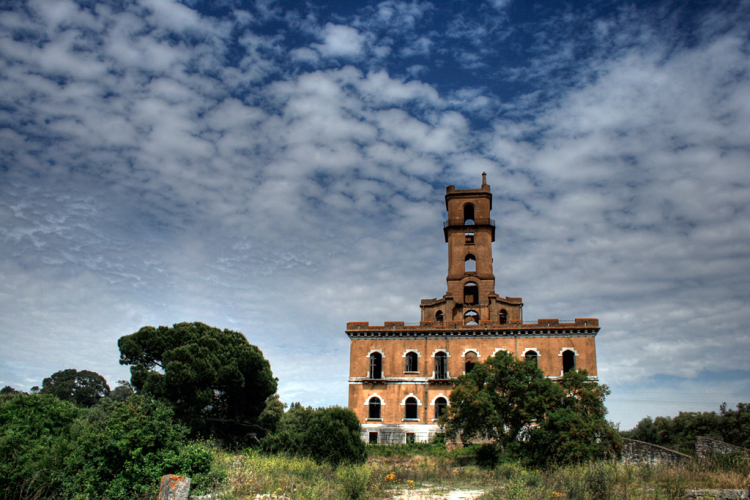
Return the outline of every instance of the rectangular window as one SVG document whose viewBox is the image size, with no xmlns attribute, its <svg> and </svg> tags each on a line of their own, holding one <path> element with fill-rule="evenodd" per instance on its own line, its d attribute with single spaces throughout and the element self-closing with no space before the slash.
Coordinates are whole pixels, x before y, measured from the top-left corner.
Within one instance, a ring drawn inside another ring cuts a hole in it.
<svg viewBox="0 0 750 500">
<path fill-rule="evenodd" d="M 369 432 L 369 444 L 378 444 L 378 432 Z"/>
<path fill-rule="evenodd" d="M 415 442 L 415 433 L 407 433 L 406 436 L 406 442 L 407 444 L 411 444 Z"/>
</svg>

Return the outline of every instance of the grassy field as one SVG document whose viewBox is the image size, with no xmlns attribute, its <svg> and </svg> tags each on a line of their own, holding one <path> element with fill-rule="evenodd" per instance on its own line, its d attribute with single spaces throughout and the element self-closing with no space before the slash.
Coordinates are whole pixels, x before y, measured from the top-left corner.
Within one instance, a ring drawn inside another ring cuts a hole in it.
<svg viewBox="0 0 750 500">
<path fill-rule="evenodd" d="M 726 457 L 692 463 L 682 467 L 654 466 L 638 466 L 612 462 L 603 462 L 545 470 L 527 469 L 514 462 L 502 463 L 493 468 L 484 468 L 471 464 L 473 449 L 459 450 L 449 453 L 438 447 L 426 445 L 411 445 L 398 447 L 373 447 L 366 465 L 335 467 L 317 464 L 309 459 L 266 455 L 250 450 L 239 453 L 220 453 L 216 465 L 216 477 L 222 478 L 213 485 L 211 493 L 220 493 L 224 499 L 251 499 L 258 495 L 269 495 L 299 500 L 373 500 L 391 498 L 397 489 L 428 489 L 436 493 L 457 489 L 481 489 L 485 490 L 484 500 L 506 499 L 511 500 L 600 500 L 659 499 L 670 500 L 682 497 L 685 488 L 711 488 L 750 489 L 750 463 L 743 457 Z"/>
</svg>

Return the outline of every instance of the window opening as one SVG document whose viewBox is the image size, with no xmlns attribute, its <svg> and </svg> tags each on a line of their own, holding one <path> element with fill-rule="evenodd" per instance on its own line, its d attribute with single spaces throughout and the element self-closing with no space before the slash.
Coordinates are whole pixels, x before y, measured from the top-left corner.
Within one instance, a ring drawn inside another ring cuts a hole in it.
<svg viewBox="0 0 750 500">
<path fill-rule="evenodd" d="M 575 370 L 575 354 L 572 350 L 567 350 L 562 353 L 563 365 L 563 373 L 566 373 L 572 370 Z"/>
<path fill-rule="evenodd" d="M 464 318 L 464 324 L 469 325 L 478 325 L 479 317 L 478 313 L 474 310 L 470 310 L 465 313 Z"/>
<path fill-rule="evenodd" d="M 405 418 L 410 419 L 417 419 L 417 406 L 418 406 L 416 398 L 412 397 L 408 397 L 405 402 Z"/>
<path fill-rule="evenodd" d="M 444 412 L 447 406 L 447 401 L 444 397 L 440 397 L 435 400 L 435 418 L 438 419 Z"/>
<path fill-rule="evenodd" d="M 369 432 L 369 444 L 378 444 L 378 432 Z"/>
<path fill-rule="evenodd" d="M 469 282 L 464 285 L 464 304 L 474 304 L 478 303 L 478 288 L 476 284 L 477 283 Z"/>
<path fill-rule="evenodd" d="M 465 272 L 476 272 L 476 259 L 473 254 L 468 254 L 465 258 Z"/>
<path fill-rule="evenodd" d="M 435 379 L 447 379 L 447 356 L 445 352 L 439 352 L 435 354 Z"/>
<path fill-rule="evenodd" d="M 465 354 L 465 373 L 469 373 L 474 367 L 475 364 L 477 360 L 477 355 L 475 352 L 471 351 Z"/>
<path fill-rule="evenodd" d="M 538 354 L 534 351 L 528 351 L 525 355 L 525 359 L 526 361 L 531 363 L 535 366 L 538 367 Z"/>
<path fill-rule="evenodd" d="M 370 355 L 370 379 L 378 379 L 382 378 L 382 354 L 375 352 Z"/>
<path fill-rule="evenodd" d="M 406 433 L 406 442 L 407 444 L 411 444 L 415 443 L 415 433 Z"/>
<path fill-rule="evenodd" d="M 499 323 L 502 324 L 507 324 L 507 312 L 505 309 L 501 309 L 499 313 Z"/>
<path fill-rule="evenodd" d="M 405 371 L 410 372 L 414 372 L 418 371 L 418 355 L 414 352 L 408 352 L 405 357 Z"/>
<path fill-rule="evenodd" d="M 377 398 L 374 397 L 369 400 L 368 407 L 369 407 L 368 414 L 368 418 L 377 419 L 381 418 L 381 401 Z"/>
<path fill-rule="evenodd" d="M 435 321 L 438 323 L 442 323 L 444 319 L 444 316 L 442 311 L 437 311 L 435 315 Z"/>
<path fill-rule="evenodd" d="M 465 244 L 474 244 L 474 233 L 472 232 L 466 232 L 465 235 Z"/>
<path fill-rule="evenodd" d="M 475 210 L 474 209 L 474 205 L 470 203 L 468 203 L 464 205 L 464 224 L 474 224 L 475 215 L 474 214 Z"/>
</svg>

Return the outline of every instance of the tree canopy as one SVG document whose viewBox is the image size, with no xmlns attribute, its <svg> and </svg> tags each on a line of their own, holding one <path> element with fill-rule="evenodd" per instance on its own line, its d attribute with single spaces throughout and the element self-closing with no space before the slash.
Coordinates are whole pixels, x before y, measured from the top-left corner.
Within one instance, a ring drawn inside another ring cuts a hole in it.
<svg viewBox="0 0 750 500">
<path fill-rule="evenodd" d="M 720 413 L 712 412 L 680 412 L 676 417 L 644 417 L 632 430 L 620 432 L 623 437 L 642 441 L 667 447 L 692 446 L 698 436 L 712 437 L 734 445 L 750 448 L 750 404 L 738 403 L 736 410 L 728 409 L 726 403 L 720 406 Z"/>
<path fill-rule="evenodd" d="M 622 447 L 622 441 L 617 430 L 605 418 L 607 411 L 603 401 L 610 392 L 607 387 L 589 379 L 586 370 L 579 371 L 566 372 L 560 382 L 563 394 L 541 421 L 529 434 L 528 454 L 534 464 L 543 465 L 587 462 L 602 458 L 608 455 L 618 455 Z"/>
<path fill-rule="evenodd" d="M 512 445 L 515 451 L 537 465 L 585 461 L 603 457 L 607 454 L 617 454 L 622 444 L 617 432 L 605 418 L 604 400 L 609 391 L 607 387 L 589 379 L 586 371 L 566 373 L 559 384 L 545 377 L 543 372 L 532 362 L 517 359 L 510 353 L 500 351 L 483 363 L 477 363 L 470 372 L 456 379 L 450 398 L 450 405 L 441 419 L 449 438 L 460 436 L 464 443 L 480 437 L 491 439 L 502 453 L 507 445 Z"/>
<path fill-rule="evenodd" d="M 172 327 L 143 327 L 136 333 L 121 337 L 118 342 L 121 355 L 120 364 L 131 365 L 131 382 L 137 392 L 150 394 L 172 404 L 176 415 L 196 432 L 204 432 L 210 429 L 223 437 L 230 437 L 247 433 L 249 424 L 255 424 L 265 405 L 267 398 L 275 393 L 277 385 L 269 364 L 258 347 L 250 344 L 241 332 L 219 329 L 197 322 L 176 324 Z"/>
<path fill-rule="evenodd" d="M 518 360 L 511 354 L 504 351 L 499 351 L 483 363 L 477 363 L 470 372 L 456 379 L 450 398 L 450 404 L 442 418 L 448 437 L 453 438 L 459 435 L 464 442 L 468 442 L 479 437 L 486 437 L 496 442 L 502 451 L 504 444 L 520 440 L 526 435 L 532 425 L 542 420 L 545 414 L 561 396 L 562 390 L 550 380 L 546 379 L 541 371 L 532 363 Z"/>
<path fill-rule="evenodd" d="M 49 377 L 44 379 L 40 393 L 54 395 L 60 400 L 72 402 L 79 406 L 86 407 L 90 407 L 96 404 L 104 397 L 109 395 L 110 389 L 105 379 L 97 373 L 86 370 L 78 371 L 75 369 L 67 369 L 56 372 Z"/>
</svg>

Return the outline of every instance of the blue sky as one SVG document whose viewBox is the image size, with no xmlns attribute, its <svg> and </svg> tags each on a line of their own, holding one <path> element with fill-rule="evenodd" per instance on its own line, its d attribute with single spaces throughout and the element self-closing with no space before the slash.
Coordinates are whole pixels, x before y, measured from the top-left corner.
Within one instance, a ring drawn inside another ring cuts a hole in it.
<svg viewBox="0 0 750 500">
<path fill-rule="evenodd" d="M 603 328 L 597 339 L 600 379 L 611 386 L 610 419 L 629 429 L 642 417 L 718 409 L 721 402 L 750 401 L 750 372 L 748 368 L 750 309 L 750 108 L 750 2 L 577 2 L 504 0 L 461 2 L 179 2 L 160 0 L 111 2 L 7 1 L 0 11 L 0 366 L 0 384 L 27 390 L 61 368 L 89 369 L 104 375 L 112 385 L 130 375 L 118 362 L 117 339 L 144 326 L 196 321 L 241 331 L 269 357 L 284 401 L 314 405 L 346 404 L 348 367 L 347 321 L 419 321 L 419 300 L 444 294 L 447 257 L 442 231 L 445 186 L 477 187 L 485 170 L 494 195 L 496 291 L 525 299 L 525 319 L 598 317 Z"/>
</svg>

